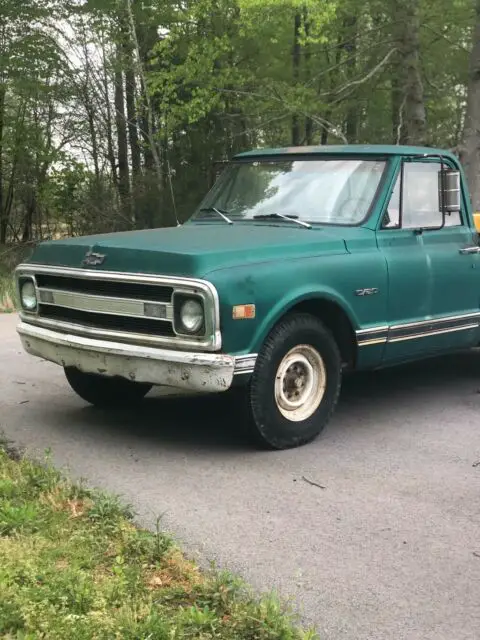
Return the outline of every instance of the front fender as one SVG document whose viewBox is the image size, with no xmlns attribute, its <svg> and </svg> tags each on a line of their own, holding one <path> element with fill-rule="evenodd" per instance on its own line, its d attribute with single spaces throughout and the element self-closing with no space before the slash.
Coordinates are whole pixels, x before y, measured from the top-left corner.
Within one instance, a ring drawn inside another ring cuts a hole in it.
<svg viewBox="0 0 480 640">
<path fill-rule="evenodd" d="M 250 344 L 250 352 L 254 353 L 258 352 L 269 333 L 282 317 L 302 302 L 309 301 L 328 301 L 334 303 L 343 310 L 355 331 L 359 326 L 359 322 L 352 307 L 347 301 L 344 296 L 330 287 L 326 286 L 303 286 L 287 291 L 268 312 L 259 324 Z"/>
<path fill-rule="evenodd" d="M 385 317 L 388 294 L 387 276 L 385 262 L 377 250 L 349 254 L 311 256 L 298 259 L 235 267 L 211 272 L 205 276 L 219 290 L 222 342 L 224 352 L 241 355 L 258 352 L 270 330 L 281 317 L 299 303 L 306 300 L 329 300 L 341 307 L 348 317 L 354 330 L 365 328 L 376 324 Z M 256 318 L 237 320 L 232 318 L 232 306 L 242 304 L 256 304 Z M 378 289 L 378 295 L 359 297 L 356 291 L 366 287 Z"/>
</svg>

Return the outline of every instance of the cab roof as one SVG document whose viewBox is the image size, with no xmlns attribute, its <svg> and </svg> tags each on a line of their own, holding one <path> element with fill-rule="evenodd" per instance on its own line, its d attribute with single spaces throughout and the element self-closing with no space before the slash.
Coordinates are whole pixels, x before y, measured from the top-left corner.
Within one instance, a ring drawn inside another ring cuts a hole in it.
<svg viewBox="0 0 480 640">
<path fill-rule="evenodd" d="M 408 156 L 441 155 L 457 161 L 453 153 L 446 150 L 427 147 L 395 145 L 325 145 L 323 146 L 304 146 L 277 148 L 267 148 L 251 150 L 235 155 L 233 159 L 252 158 L 265 156 L 306 155 L 351 155 L 386 156 Z"/>
</svg>

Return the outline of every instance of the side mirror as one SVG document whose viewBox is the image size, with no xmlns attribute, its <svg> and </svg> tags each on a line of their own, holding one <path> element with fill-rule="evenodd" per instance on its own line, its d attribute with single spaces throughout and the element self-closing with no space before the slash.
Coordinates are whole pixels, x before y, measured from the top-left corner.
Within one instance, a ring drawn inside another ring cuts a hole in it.
<svg viewBox="0 0 480 640">
<path fill-rule="evenodd" d="M 461 209 L 461 179 L 460 172 L 448 169 L 439 172 L 439 201 L 441 209 L 448 213 L 459 212 Z"/>
</svg>

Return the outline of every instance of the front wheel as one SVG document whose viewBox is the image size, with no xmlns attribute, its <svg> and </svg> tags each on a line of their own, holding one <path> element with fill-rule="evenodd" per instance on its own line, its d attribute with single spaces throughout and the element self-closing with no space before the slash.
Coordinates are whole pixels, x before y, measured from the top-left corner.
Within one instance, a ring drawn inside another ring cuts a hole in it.
<svg viewBox="0 0 480 640">
<path fill-rule="evenodd" d="M 148 384 L 132 381 L 118 377 L 108 377 L 96 374 L 83 372 L 77 368 L 71 367 L 67 367 L 64 369 L 67 380 L 74 391 L 84 400 L 88 403 L 98 407 L 110 409 L 133 406 L 139 403 L 150 390 L 152 386 Z"/>
<path fill-rule="evenodd" d="M 336 406 L 341 386 L 341 357 L 336 342 L 326 327 L 316 317 L 306 314 L 295 314 L 285 318 L 272 330 L 258 356 L 256 366 L 249 385 L 247 403 L 254 434 L 263 446 L 273 449 L 284 449 L 303 445 L 317 437 L 326 425 Z"/>
</svg>

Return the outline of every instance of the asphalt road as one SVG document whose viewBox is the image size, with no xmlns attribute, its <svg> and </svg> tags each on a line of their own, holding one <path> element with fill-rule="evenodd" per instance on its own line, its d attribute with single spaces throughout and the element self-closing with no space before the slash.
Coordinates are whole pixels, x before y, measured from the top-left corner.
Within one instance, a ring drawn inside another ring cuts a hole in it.
<svg viewBox="0 0 480 640">
<path fill-rule="evenodd" d="M 223 398 L 193 399 L 148 398 L 139 413 L 110 414 L 89 408 L 68 389 L 61 368 L 23 354 L 15 332 L 15 316 L 0 314 L 0 429 L 13 441 L 36 452 L 51 448 L 55 462 L 88 482 L 121 494 L 134 505 L 143 523 L 151 524 L 162 513 L 164 525 L 181 539 L 189 552 L 239 572 L 261 591 L 275 588 L 298 604 L 307 623 L 314 623 L 324 640 L 480 640 L 480 463 L 480 378 L 480 353 L 462 354 L 396 370 L 352 377 L 346 381 L 337 414 L 319 440 L 303 448 L 280 453 L 258 452 L 248 447 L 240 434 L 230 407 Z M 309 484 L 302 477 L 320 484 L 324 489 Z"/>
</svg>

